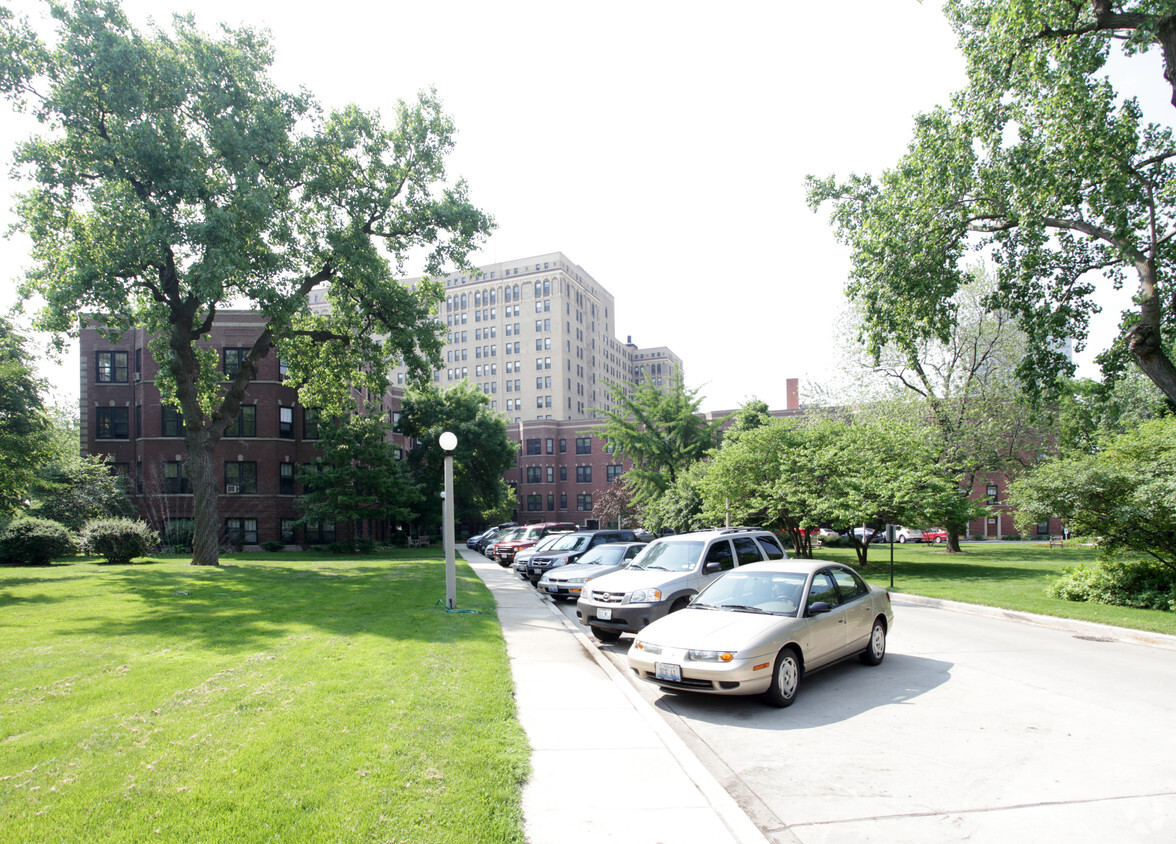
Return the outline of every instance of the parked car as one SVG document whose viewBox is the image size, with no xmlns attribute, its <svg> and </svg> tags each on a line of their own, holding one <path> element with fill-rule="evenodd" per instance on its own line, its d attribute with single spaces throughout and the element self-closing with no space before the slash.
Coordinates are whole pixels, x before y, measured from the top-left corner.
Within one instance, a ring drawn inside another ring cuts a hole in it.
<svg viewBox="0 0 1176 844">
<path fill-rule="evenodd" d="M 545 536 L 551 533 L 564 533 L 574 531 L 576 527 L 575 523 L 565 522 L 551 522 L 530 525 L 526 526 L 511 539 L 505 539 L 497 543 L 494 550 L 494 557 L 501 567 L 509 567 L 513 562 L 515 556 L 519 551 L 532 546 Z"/>
<path fill-rule="evenodd" d="M 484 553 L 484 549 L 489 542 L 497 537 L 507 530 L 517 526 L 517 523 L 511 522 L 507 522 L 499 525 L 483 533 L 474 547 L 474 549 L 480 553 Z"/>
<path fill-rule="evenodd" d="M 533 546 L 523 550 L 516 554 L 513 564 L 514 571 L 524 580 L 528 580 L 527 567 L 533 557 L 538 553 L 542 553 L 548 550 L 566 534 L 557 533 L 546 536 Z"/>
<path fill-rule="evenodd" d="M 882 663 L 893 618 L 889 593 L 868 584 L 848 566 L 820 561 L 782 560 L 741 566 L 713 581 L 682 611 L 657 620 L 642 631 L 628 652 L 629 665 L 639 678 L 666 689 L 737 695 L 763 694 L 769 704 L 784 708 L 794 702 L 804 675 L 855 655 L 868 666 Z"/>
<path fill-rule="evenodd" d="M 561 539 L 541 554 L 533 556 L 527 566 L 527 578 L 533 585 L 537 585 L 543 574 L 550 569 L 578 562 L 583 554 L 600 545 L 636 541 L 636 536 L 632 530 L 624 529 L 608 530 L 578 531 L 563 535 Z"/>
<path fill-rule="evenodd" d="M 923 535 L 923 541 L 938 544 L 947 542 L 947 533 L 945 529 L 939 528 L 927 528 L 922 531 Z"/>
<path fill-rule="evenodd" d="M 748 563 L 782 559 L 787 556 L 776 536 L 770 531 L 752 528 L 723 528 L 661 537 L 653 542 L 626 568 L 592 581 L 582 592 L 577 604 L 577 617 L 602 641 L 616 641 L 622 633 L 636 633 L 659 618 L 685 607 L 691 598 L 713 579 L 723 573 Z"/>
<path fill-rule="evenodd" d="M 480 540 L 483 534 L 477 534 L 468 538 L 466 542 L 467 548 L 471 549 L 475 549 L 479 540 Z"/>
<path fill-rule="evenodd" d="M 901 526 L 896 526 L 895 531 L 896 541 L 900 543 L 915 542 L 923 542 L 925 538 L 924 532 L 919 529 L 909 528 Z"/>
<path fill-rule="evenodd" d="M 483 555 L 492 560 L 496 558 L 497 549 L 500 545 L 510 541 L 522 535 L 525 530 L 523 527 L 513 527 L 508 529 L 492 539 L 485 546 L 483 550 Z"/>
<path fill-rule="evenodd" d="M 625 567 L 631 561 L 647 546 L 648 542 L 643 541 L 632 543 L 617 543 L 601 545 L 585 553 L 576 563 L 551 569 L 542 575 L 538 583 L 538 588 L 556 600 L 576 600 L 580 595 L 585 583 Z"/>
</svg>

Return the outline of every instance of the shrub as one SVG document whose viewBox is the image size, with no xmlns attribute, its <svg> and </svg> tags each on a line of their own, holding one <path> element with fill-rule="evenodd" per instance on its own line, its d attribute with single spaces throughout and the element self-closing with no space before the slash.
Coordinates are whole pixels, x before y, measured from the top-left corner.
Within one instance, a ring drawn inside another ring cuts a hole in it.
<svg viewBox="0 0 1176 844">
<path fill-rule="evenodd" d="M 127 518 L 105 518 L 91 520 L 84 525 L 80 534 L 83 549 L 88 553 L 101 557 L 109 564 L 128 564 L 132 558 L 144 556 L 154 550 L 159 544 L 159 534 L 144 522 Z"/>
<path fill-rule="evenodd" d="M 166 526 L 164 534 L 164 543 L 171 551 L 179 553 L 191 550 L 194 530 L 190 521 L 172 521 Z"/>
<path fill-rule="evenodd" d="M 1176 572 L 1155 561 L 1128 562 L 1109 558 L 1092 567 L 1066 567 L 1062 577 L 1049 587 L 1048 594 L 1052 597 L 1068 600 L 1146 609 L 1176 611 Z"/>
<path fill-rule="evenodd" d="M 69 533 L 63 525 L 52 520 L 30 517 L 21 517 L 12 521 L 0 536 L 0 563 L 8 565 L 48 565 L 53 557 L 59 557 L 73 552 L 73 545 Z"/>
<path fill-rule="evenodd" d="M 336 541 L 328 545 L 328 550 L 330 553 L 339 555 L 346 554 L 351 554 L 355 553 L 355 547 L 349 542 Z"/>
<path fill-rule="evenodd" d="M 848 544 L 844 537 L 838 536 L 825 538 L 822 542 L 822 547 L 835 548 L 842 547 Z"/>
<path fill-rule="evenodd" d="M 358 552 L 362 554 L 371 554 L 375 552 L 377 548 L 376 543 L 369 539 L 362 539 L 357 542 Z"/>
<path fill-rule="evenodd" d="M 1011 534 L 1000 537 L 1003 541 L 1021 541 L 1023 537 L 1019 534 Z"/>
<path fill-rule="evenodd" d="M 971 537 L 973 541 L 986 541 L 988 537 L 978 534 Z"/>
<path fill-rule="evenodd" d="M 282 551 L 285 547 L 282 542 L 275 540 L 268 540 L 261 544 L 262 549 L 269 552 L 273 552 Z"/>
</svg>

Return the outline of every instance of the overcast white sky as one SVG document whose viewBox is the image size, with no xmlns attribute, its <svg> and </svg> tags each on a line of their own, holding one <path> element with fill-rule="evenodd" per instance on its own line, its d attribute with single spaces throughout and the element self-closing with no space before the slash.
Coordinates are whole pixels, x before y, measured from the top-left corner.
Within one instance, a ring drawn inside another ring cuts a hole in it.
<svg viewBox="0 0 1176 844">
<path fill-rule="evenodd" d="M 963 62 L 936 0 L 840 0 L 828 3 L 736 2 L 469 2 L 337 2 L 313 5 L 265 0 L 129 0 L 124 5 L 138 23 L 192 9 L 206 28 L 220 21 L 270 29 L 276 52 L 275 76 L 284 87 L 305 86 L 328 108 L 353 102 L 391 114 L 396 102 L 432 84 L 459 128 L 450 174 L 467 179 L 474 201 L 495 216 L 498 227 L 475 264 L 562 251 L 616 295 L 618 336 L 644 346 L 668 345 L 684 359 L 688 386 L 700 389 L 705 410 L 731 409 L 756 396 L 775 408 L 785 406 L 785 379 L 819 380 L 829 372 L 843 338 L 832 335 L 847 270 L 846 251 L 835 242 L 825 213 L 811 214 L 804 201 L 803 176 L 879 171 L 893 164 L 909 142 L 913 114 L 944 102 L 963 82 Z M 22 243 L 0 243 L 0 308 L 7 310 L 24 261 Z M 1151 54 L 1138 74 L 1152 100 L 1164 106 L 1158 54 Z M 0 155 L 5 156 L 24 131 L 6 112 L 0 122 Z M 67 362 L 63 375 L 49 370 L 59 392 L 76 395 L 76 363 Z M 14 183 L 0 180 L 0 219 L 7 228 Z M 37 3 L 18 0 L 7 5 L 40 15 Z"/>
</svg>

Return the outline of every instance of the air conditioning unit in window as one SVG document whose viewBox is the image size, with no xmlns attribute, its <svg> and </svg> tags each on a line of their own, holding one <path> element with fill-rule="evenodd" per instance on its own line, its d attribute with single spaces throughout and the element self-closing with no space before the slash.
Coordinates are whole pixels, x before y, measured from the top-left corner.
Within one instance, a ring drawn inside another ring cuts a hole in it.
<svg viewBox="0 0 1176 844">
<path fill-rule="evenodd" d="M 241 491 L 239 485 L 226 485 L 226 494 L 237 494 Z"/>
<path fill-rule="evenodd" d="M 136 383 L 140 382 L 141 378 L 141 373 L 136 371 L 133 375 L 133 379 Z"/>
</svg>

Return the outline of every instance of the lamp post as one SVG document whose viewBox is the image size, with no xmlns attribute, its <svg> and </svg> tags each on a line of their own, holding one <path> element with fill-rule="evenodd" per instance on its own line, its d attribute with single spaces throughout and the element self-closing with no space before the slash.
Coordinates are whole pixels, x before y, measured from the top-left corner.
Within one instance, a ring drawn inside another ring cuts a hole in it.
<svg viewBox="0 0 1176 844">
<path fill-rule="evenodd" d="M 456 609 L 455 536 L 454 527 L 453 470 L 453 453 L 457 446 L 457 436 L 451 432 L 446 431 L 440 435 L 438 442 L 444 453 L 443 532 L 446 566 L 446 609 Z"/>
</svg>

